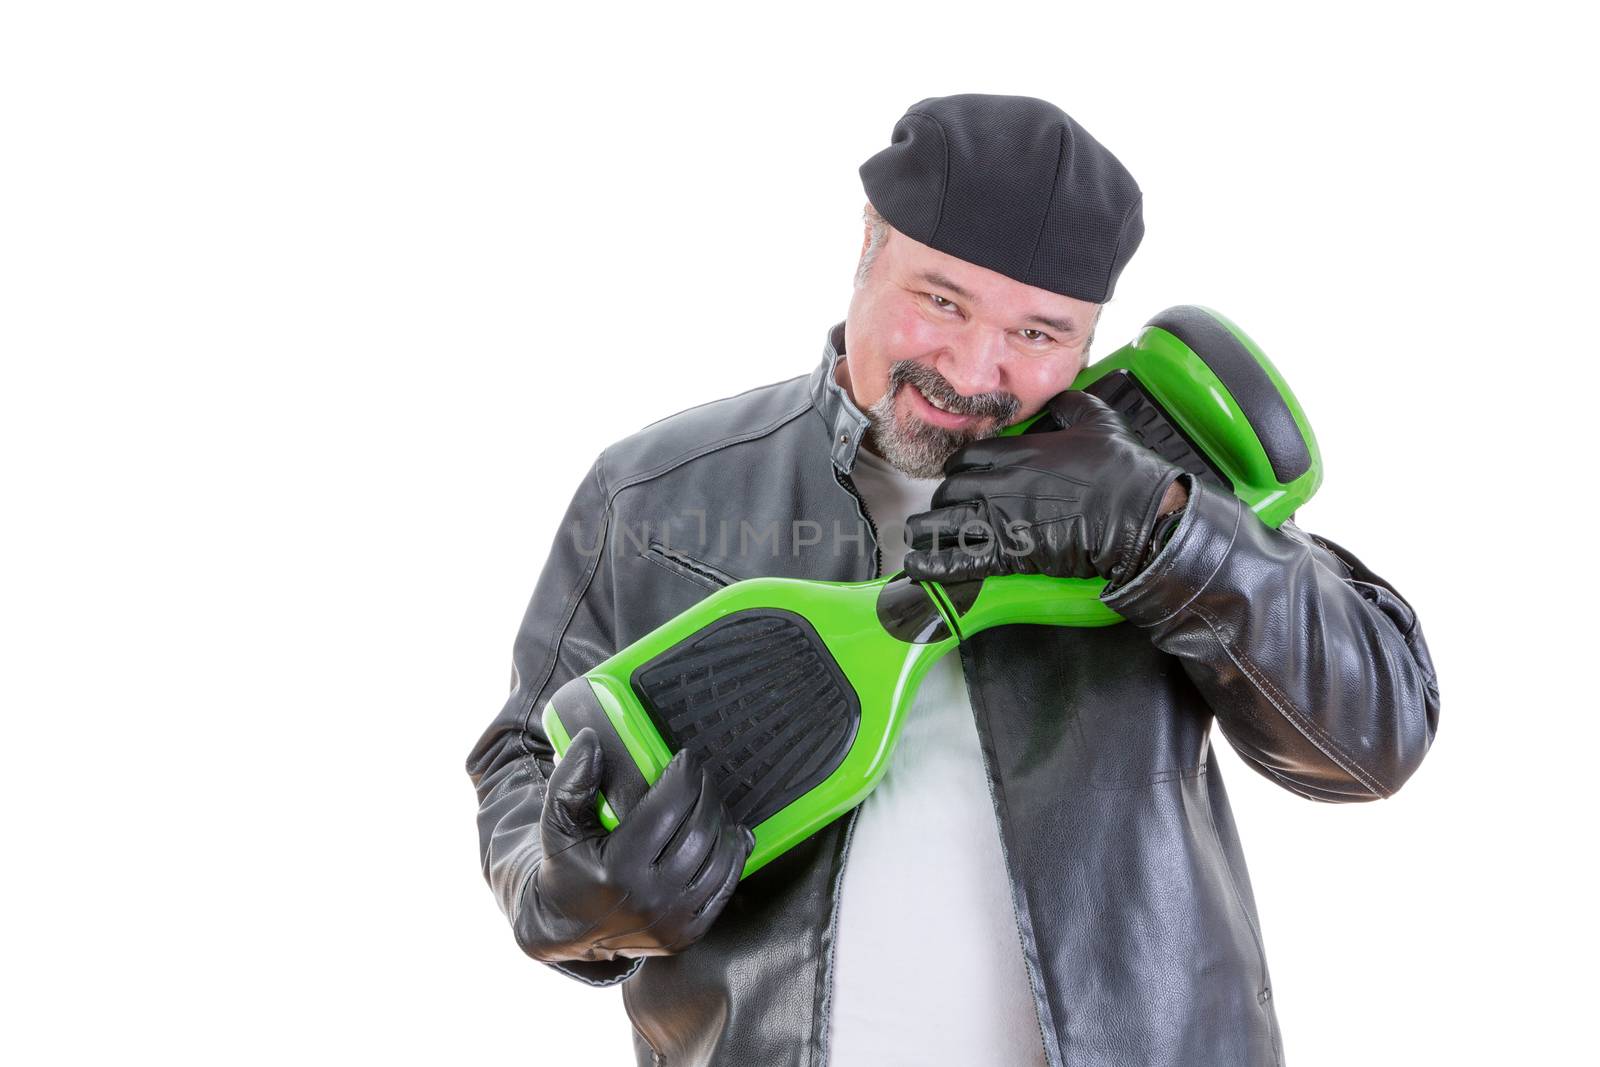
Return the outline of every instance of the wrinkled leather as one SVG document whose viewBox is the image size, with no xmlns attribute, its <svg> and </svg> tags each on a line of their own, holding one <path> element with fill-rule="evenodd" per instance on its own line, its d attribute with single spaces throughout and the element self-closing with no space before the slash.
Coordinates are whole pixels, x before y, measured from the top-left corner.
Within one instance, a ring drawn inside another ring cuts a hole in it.
<svg viewBox="0 0 1600 1067">
<path fill-rule="evenodd" d="M 1268 529 L 1232 496 L 1197 483 L 1175 533 L 1149 565 L 1104 601 L 1130 621 L 1096 629 L 1012 625 L 979 632 L 959 648 L 994 804 L 1018 928 L 1048 1062 L 1079 1067 L 1277 1064 L 1282 1058 L 1269 973 L 1243 853 L 1209 741 L 1213 720 L 1254 769 L 1298 795 L 1333 802 L 1388 797 L 1416 771 L 1436 731 L 1439 692 L 1421 629 L 1408 602 L 1345 550 L 1290 523 Z M 686 410 L 604 449 L 569 503 L 566 521 L 581 523 L 581 540 L 558 533 L 515 642 L 513 692 L 467 759 L 477 789 L 483 873 L 515 928 L 521 886 L 540 857 L 539 815 L 553 755 L 537 715 L 555 688 L 713 591 L 723 579 L 766 575 L 860 581 L 878 573 L 875 531 L 848 478 L 867 421 L 832 377 L 843 346 L 843 323 L 830 329 L 821 364 L 812 373 Z M 553 968 L 595 986 L 621 982 L 640 1064 L 826 1064 L 835 914 L 856 813 L 851 812 L 742 882 L 706 935 L 681 953 L 647 958 L 551 962 Z M 818 523 L 785 542 L 738 538 L 740 518 Z M 833 552 L 834 535 L 859 540 Z"/>
<path fill-rule="evenodd" d="M 1070 391 L 1054 397 L 1048 406 L 1056 430 L 975 441 L 957 450 L 944 464 L 945 477 L 933 493 L 930 510 L 907 520 L 914 537 L 902 567 L 914 579 L 959 582 L 993 575 L 1038 574 L 1072 578 L 1104 578 L 1115 588 L 1133 575 L 1143 561 L 1168 487 L 1184 475 L 1183 470 L 1140 443 L 1119 415 L 1099 398 L 1081 391 Z"/>
<path fill-rule="evenodd" d="M 608 833 L 600 822 L 598 807 L 604 761 L 594 729 L 581 728 L 549 778 L 540 824 L 541 853 L 522 891 L 514 927 L 518 943 L 527 954 L 546 963 L 567 958 L 590 961 L 663 955 L 681 951 L 704 935 L 730 898 L 755 840 L 749 830 L 731 820 L 709 777 L 687 749 L 677 753 L 615 832 Z"/>
</svg>

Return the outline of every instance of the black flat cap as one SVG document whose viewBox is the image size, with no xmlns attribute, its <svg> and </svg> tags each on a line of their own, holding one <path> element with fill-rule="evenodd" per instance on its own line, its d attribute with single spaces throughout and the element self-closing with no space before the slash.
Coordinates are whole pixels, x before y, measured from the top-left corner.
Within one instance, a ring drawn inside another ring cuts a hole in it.
<svg viewBox="0 0 1600 1067">
<path fill-rule="evenodd" d="M 1142 192 L 1121 162 L 1053 103 L 1031 97 L 979 94 L 927 98 L 911 106 L 892 131 L 890 144 L 859 167 L 868 201 L 893 227 L 925 245 L 1033 286 L 1099 304 L 1110 298 L 1118 276 L 1143 239 Z"/>
</svg>

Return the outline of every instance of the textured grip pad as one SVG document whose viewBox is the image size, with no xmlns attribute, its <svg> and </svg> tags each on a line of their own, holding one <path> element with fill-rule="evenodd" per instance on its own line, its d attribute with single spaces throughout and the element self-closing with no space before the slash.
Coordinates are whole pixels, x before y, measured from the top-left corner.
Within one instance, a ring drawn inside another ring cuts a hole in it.
<svg viewBox="0 0 1600 1067">
<path fill-rule="evenodd" d="M 630 682 L 670 749 L 689 748 L 703 764 L 734 820 L 753 828 L 824 780 L 842 761 L 854 742 L 860 725 L 860 699 L 809 621 L 797 613 L 774 608 L 754 608 L 727 614 L 634 670 Z"/>
</svg>

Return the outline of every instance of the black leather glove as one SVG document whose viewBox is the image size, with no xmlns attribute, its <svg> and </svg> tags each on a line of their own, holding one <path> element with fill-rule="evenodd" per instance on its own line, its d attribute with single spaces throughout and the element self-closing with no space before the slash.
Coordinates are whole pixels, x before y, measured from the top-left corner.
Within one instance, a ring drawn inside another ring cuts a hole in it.
<svg viewBox="0 0 1600 1067">
<path fill-rule="evenodd" d="M 637 805 L 609 834 L 599 822 L 596 793 L 602 781 L 603 758 L 593 729 L 580 729 L 551 775 L 541 814 L 542 856 L 524 888 L 514 925 L 517 941 L 527 954 L 544 962 L 663 955 L 680 951 L 704 935 L 734 892 L 755 839 L 748 829 L 730 820 L 708 776 L 686 750 L 678 752 Z"/>
<path fill-rule="evenodd" d="M 1143 445 L 1109 406 L 1090 393 L 1071 389 L 1053 398 L 1047 408 L 1059 429 L 977 441 L 962 447 L 945 463 L 946 478 L 934 492 L 931 510 L 908 519 L 912 547 L 902 566 L 913 579 L 952 582 L 1012 573 L 1041 573 L 1059 577 L 1106 578 L 1112 588 L 1131 578 L 1143 562 L 1165 493 L 1186 472 Z"/>
</svg>

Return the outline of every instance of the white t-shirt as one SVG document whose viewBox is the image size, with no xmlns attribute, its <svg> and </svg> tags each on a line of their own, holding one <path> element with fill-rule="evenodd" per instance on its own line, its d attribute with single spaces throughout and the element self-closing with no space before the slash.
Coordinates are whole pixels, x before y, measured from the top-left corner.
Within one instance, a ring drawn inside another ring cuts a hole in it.
<svg viewBox="0 0 1600 1067">
<path fill-rule="evenodd" d="M 887 772 L 858 814 L 842 880 L 833 964 L 829 1063 L 836 1067 L 888 1067 L 937 1063 L 1026 1067 L 1046 1061 L 1004 865 L 995 815 L 958 650 L 936 660 L 919 687 Z M 862 446 L 851 475 L 879 532 L 884 575 L 898 570 L 906 550 L 903 533 L 906 517 L 926 510 L 940 479 L 911 479 Z"/>
</svg>

